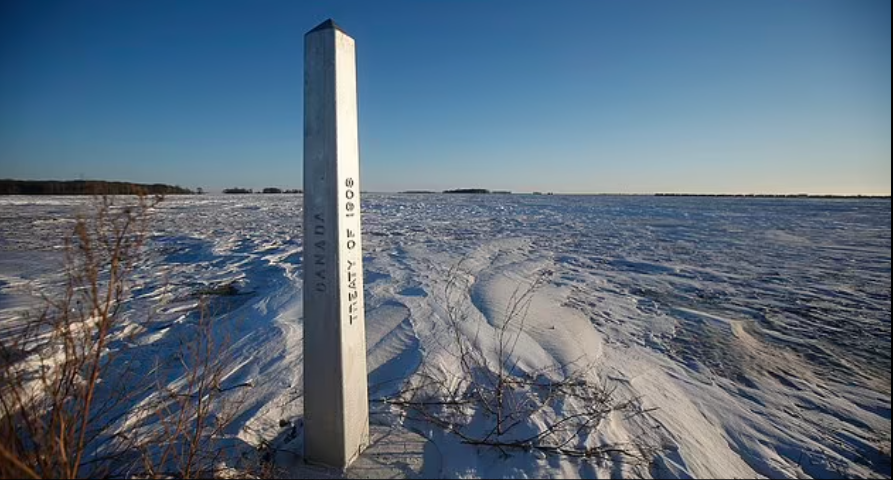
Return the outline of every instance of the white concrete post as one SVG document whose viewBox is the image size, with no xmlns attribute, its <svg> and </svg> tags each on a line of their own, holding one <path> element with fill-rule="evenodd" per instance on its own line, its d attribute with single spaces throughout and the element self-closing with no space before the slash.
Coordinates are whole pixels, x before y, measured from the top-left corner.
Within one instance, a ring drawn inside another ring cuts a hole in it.
<svg viewBox="0 0 893 480">
<path fill-rule="evenodd" d="M 311 462 L 345 469 L 368 444 L 369 432 L 361 235 L 356 66 L 354 41 L 329 19 L 305 35 L 304 144 L 304 407 L 305 459 Z"/>
</svg>

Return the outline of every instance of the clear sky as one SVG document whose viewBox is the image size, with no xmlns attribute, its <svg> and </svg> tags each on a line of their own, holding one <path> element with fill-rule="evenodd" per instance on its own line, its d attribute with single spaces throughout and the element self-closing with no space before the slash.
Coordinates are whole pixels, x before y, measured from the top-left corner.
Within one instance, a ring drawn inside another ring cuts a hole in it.
<svg viewBox="0 0 893 480">
<path fill-rule="evenodd" d="M 357 40 L 361 159 L 364 189 L 375 191 L 477 187 L 518 191 L 593 192 L 786 192 L 891 194 L 891 9 L 889 0 L 785 1 L 661 1 L 335 2 L 191 0 L 187 1 L 0 1 L 0 178 L 58 179 L 91 178 L 168 183 L 215 190 L 225 187 L 302 186 L 303 34 L 330 16 Z"/>
</svg>

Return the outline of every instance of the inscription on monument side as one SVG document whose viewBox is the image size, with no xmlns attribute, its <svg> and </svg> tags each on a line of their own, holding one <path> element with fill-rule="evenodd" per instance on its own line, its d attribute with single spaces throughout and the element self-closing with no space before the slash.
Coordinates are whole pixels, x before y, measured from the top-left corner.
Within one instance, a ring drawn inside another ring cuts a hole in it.
<svg viewBox="0 0 893 480">
<path fill-rule="evenodd" d="M 312 229 L 313 237 L 312 248 L 313 246 L 312 263 L 313 274 L 315 278 L 314 289 L 321 294 L 327 292 L 326 263 L 326 238 L 325 240 L 326 228 L 325 219 L 322 213 L 317 213 L 313 216 L 314 222 Z"/>
<path fill-rule="evenodd" d="M 354 321 L 358 316 L 360 307 L 359 303 L 361 293 L 358 284 L 358 279 L 360 274 L 357 261 L 347 257 L 347 270 L 348 302 L 349 324 L 353 325 Z M 345 179 L 345 218 L 356 218 L 357 210 L 358 209 L 356 199 L 355 181 L 351 176 Z M 357 249 L 357 239 L 359 234 L 358 227 L 354 225 L 347 225 L 345 232 L 346 246 L 349 256 L 354 257 L 358 254 Z M 358 223 L 356 222 L 349 222 L 352 224 Z"/>
</svg>

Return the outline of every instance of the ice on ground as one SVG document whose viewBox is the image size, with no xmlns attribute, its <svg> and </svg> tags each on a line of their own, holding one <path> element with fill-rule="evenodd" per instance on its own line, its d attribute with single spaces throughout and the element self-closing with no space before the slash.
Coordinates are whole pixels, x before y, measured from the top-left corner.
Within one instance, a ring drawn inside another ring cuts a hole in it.
<svg viewBox="0 0 893 480">
<path fill-rule="evenodd" d="M 639 399 L 647 414 L 629 418 L 613 415 L 600 427 L 600 442 L 646 441 L 661 447 L 646 467 L 608 461 L 589 463 L 563 457 L 514 452 L 503 454 L 465 445 L 446 432 L 420 425 L 405 424 L 431 439 L 421 455 L 432 457 L 425 474 L 447 477 L 573 477 L 644 476 L 683 478 L 781 478 L 890 477 L 890 417 L 891 221 L 889 200 L 721 199 L 624 197 L 409 195 L 368 195 L 364 199 L 364 235 L 369 383 L 372 402 L 397 393 L 424 362 L 450 362 L 438 352 L 444 286 L 457 263 L 470 282 L 462 300 L 470 306 L 469 337 L 489 343 L 515 292 L 539 272 L 549 270 L 549 281 L 533 294 L 512 364 L 530 370 L 574 362 L 591 366 L 594 376 L 617 387 L 617 396 Z M 223 387 L 239 399 L 240 411 L 226 433 L 231 441 L 248 447 L 289 437 L 283 425 L 299 425 L 302 414 L 302 205 L 300 196 L 215 196 L 170 197 L 158 208 L 145 258 L 134 276 L 126 329 L 111 346 L 149 368 L 194 335 L 199 312 L 195 292 L 231 292 L 212 296 L 211 309 L 227 369 Z M 68 197 L 1 197 L 0 214 L 0 332 L 6 332 L 60 282 L 61 236 L 87 201 Z M 159 370 L 172 385 L 183 375 L 174 364 L 166 364 Z M 373 424 L 395 421 L 386 409 L 373 408 Z"/>
</svg>

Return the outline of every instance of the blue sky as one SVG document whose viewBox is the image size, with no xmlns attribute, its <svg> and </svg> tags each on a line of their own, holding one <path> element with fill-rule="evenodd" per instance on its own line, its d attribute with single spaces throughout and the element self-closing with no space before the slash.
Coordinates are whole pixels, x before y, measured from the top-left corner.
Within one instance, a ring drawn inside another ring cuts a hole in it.
<svg viewBox="0 0 893 480">
<path fill-rule="evenodd" d="M 376 191 L 478 187 L 518 191 L 593 192 L 784 192 L 889 194 L 891 190 L 891 41 L 890 1 L 678 1 L 366 2 L 229 1 L 69 2 L 0 1 L 0 178 L 94 178 L 170 183 L 213 190 L 228 186 L 302 186 L 303 34 L 330 16 L 357 40 L 361 158 L 364 189 Z"/>
</svg>

